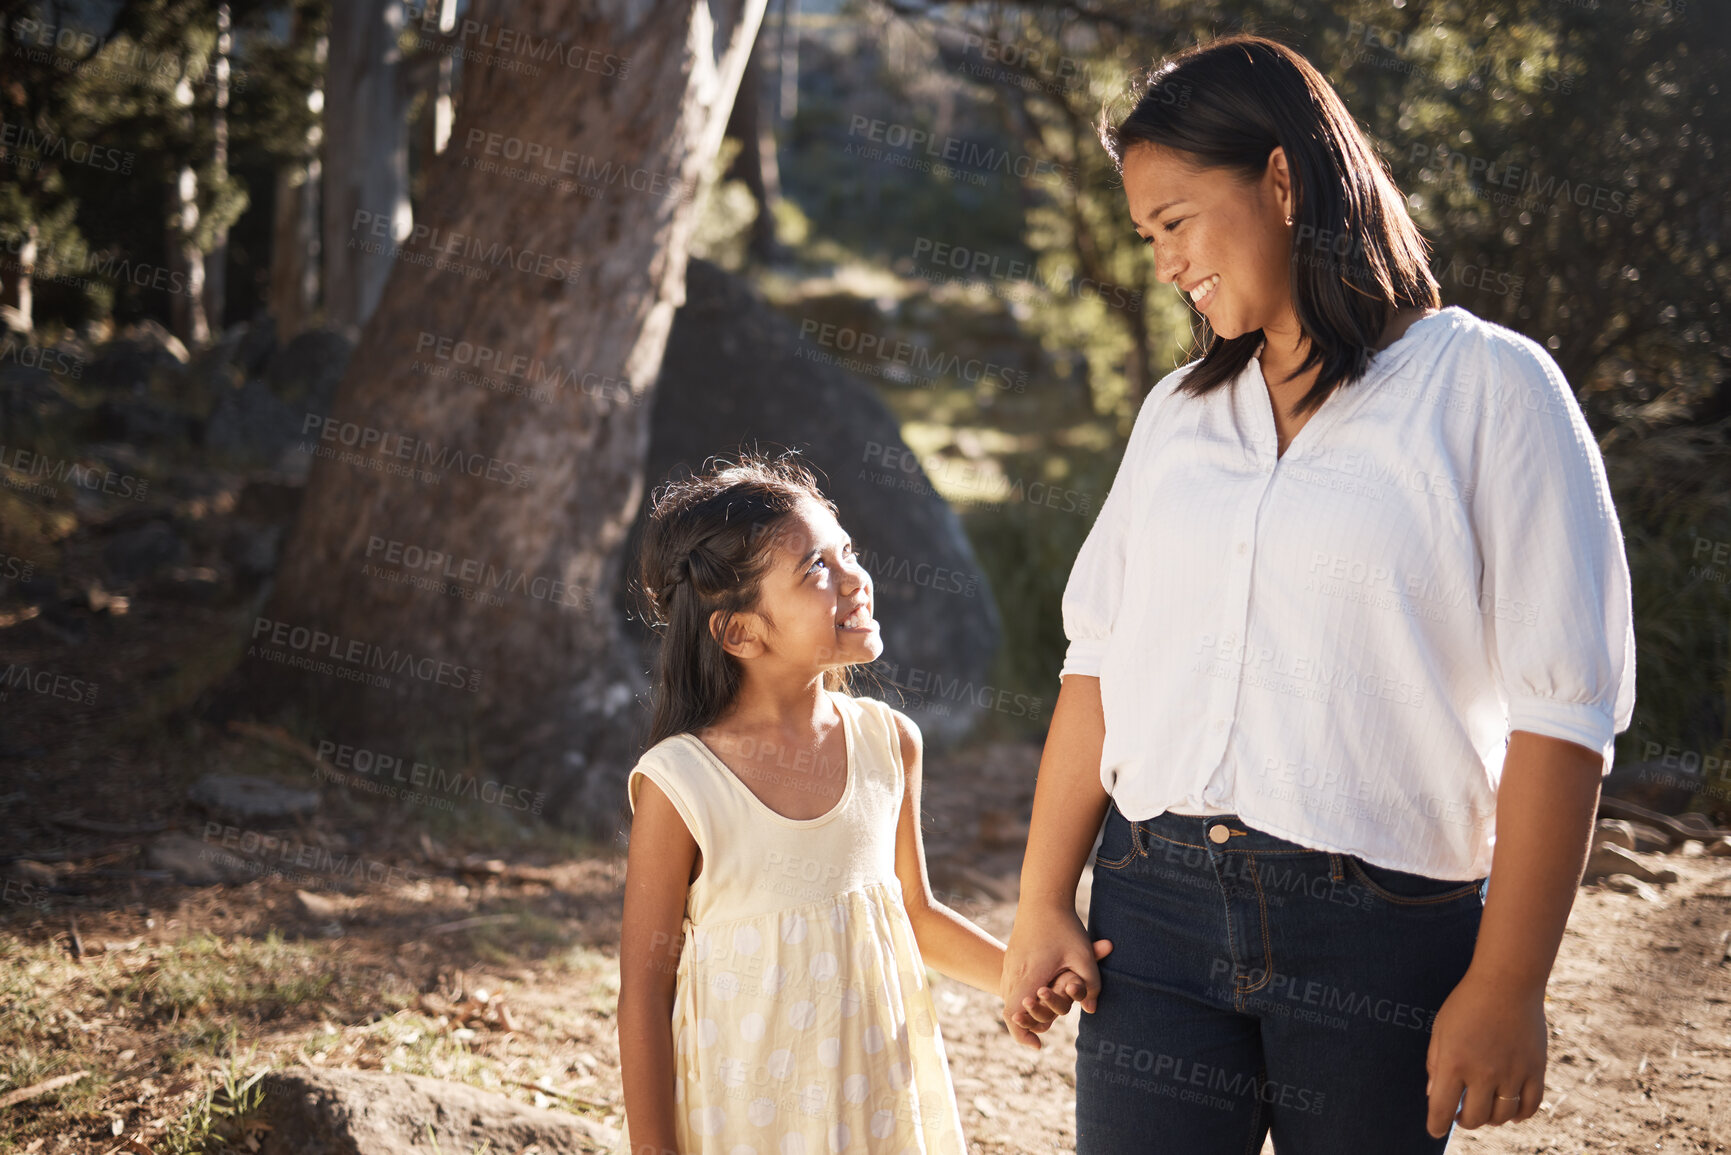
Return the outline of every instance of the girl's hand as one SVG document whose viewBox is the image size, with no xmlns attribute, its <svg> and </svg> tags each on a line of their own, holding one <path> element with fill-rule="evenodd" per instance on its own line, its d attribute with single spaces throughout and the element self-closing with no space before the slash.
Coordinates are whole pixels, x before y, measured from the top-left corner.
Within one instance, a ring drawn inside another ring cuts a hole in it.
<svg viewBox="0 0 1731 1155">
<path fill-rule="evenodd" d="M 1086 985 L 1083 979 L 1066 969 L 1045 986 L 1023 1001 L 1023 1014 L 1016 1020 L 1017 1024 L 1034 1033 L 1043 1033 L 1059 1018 L 1067 1014 L 1074 1004 L 1086 996 Z M 1112 949 L 1109 940 L 1095 940 L 1094 947 L 1097 958 L 1102 958 Z"/>
<path fill-rule="evenodd" d="M 1543 1007 L 1543 987 L 1514 987 L 1469 971 L 1438 1010 L 1427 1055 L 1429 1110 L 1426 1128 L 1433 1137 L 1442 1138 L 1456 1118 L 1463 1129 L 1521 1121 L 1535 1114 L 1543 1097 L 1546 1060 L 1547 1030 Z"/>
<path fill-rule="evenodd" d="M 1004 1019 L 1014 1041 L 1039 1049 L 1039 1035 L 1056 1015 L 1047 1016 L 1054 1007 L 1080 1001 L 1087 1012 L 1093 1012 L 1101 985 L 1097 961 L 1112 949 L 1108 940 L 1091 943 L 1081 922 L 1072 911 L 1045 911 L 1035 906 L 1024 906 L 1017 915 L 1003 961 L 1000 993 L 1005 1005 Z M 1037 1018 L 1032 1014 L 1030 1001 L 1043 1009 Z M 1048 981 L 1064 984 L 1061 995 Z M 1045 1003 L 1042 989 L 1056 1001 Z M 1064 971 L 1071 972 L 1067 980 L 1061 976 Z"/>
</svg>

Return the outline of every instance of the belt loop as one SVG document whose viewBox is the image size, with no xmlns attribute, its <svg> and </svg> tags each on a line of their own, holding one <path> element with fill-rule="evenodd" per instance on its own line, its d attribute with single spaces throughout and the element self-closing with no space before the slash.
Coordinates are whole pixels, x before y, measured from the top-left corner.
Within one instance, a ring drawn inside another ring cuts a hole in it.
<svg viewBox="0 0 1731 1155">
<path fill-rule="evenodd" d="M 1131 833 L 1133 848 L 1137 856 L 1143 858 L 1148 857 L 1143 837 L 1143 822 L 1134 820 L 1131 824 Z"/>
<path fill-rule="evenodd" d="M 1338 852 L 1330 852 L 1329 858 L 1332 881 L 1337 882 L 1343 881 L 1344 877 L 1342 858 Z"/>
</svg>

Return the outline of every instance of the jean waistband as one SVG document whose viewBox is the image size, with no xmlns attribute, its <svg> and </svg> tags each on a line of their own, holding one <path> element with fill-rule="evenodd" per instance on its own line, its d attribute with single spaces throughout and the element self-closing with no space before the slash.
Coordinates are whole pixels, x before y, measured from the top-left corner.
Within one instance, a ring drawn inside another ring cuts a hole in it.
<svg viewBox="0 0 1731 1155">
<path fill-rule="evenodd" d="M 1305 853 L 1329 853 L 1315 847 L 1307 846 L 1252 828 L 1234 813 L 1201 816 L 1175 813 L 1168 811 L 1137 823 L 1144 832 L 1176 843 L 1227 852 L 1239 851 Z"/>
</svg>

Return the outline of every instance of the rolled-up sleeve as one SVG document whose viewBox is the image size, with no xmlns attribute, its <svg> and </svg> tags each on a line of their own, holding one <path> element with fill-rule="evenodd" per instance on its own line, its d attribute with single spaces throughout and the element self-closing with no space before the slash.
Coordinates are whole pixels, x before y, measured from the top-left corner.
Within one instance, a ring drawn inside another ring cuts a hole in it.
<svg viewBox="0 0 1731 1155">
<path fill-rule="evenodd" d="M 1494 668 L 1508 708 L 1508 728 L 1550 736 L 1601 751 L 1607 775 L 1611 768 L 1615 735 L 1630 726 L 1635 694 L 1635 657 L 1630 580 L 1623 538 L 1599 449 L 1559 366 L 1543 348 L 1525 337 L 1487 350 L 1486 371 L 1494 376 L 1494 399 L 1487 409 L 1478 485 L 1473 502 L 1483 561 L 1479 603 Z"/>
<path fill-rule="evenodd" d="M 1190 366 L 1186 366 L 1163 378 L 1144 400 L 1105 501 L 1073 564 L 1062 599 L 1062 619 L 1068 646 L 1059 679 L 1072 674 L 1098 677 L 1123 595 L 1135 501 L 1134 478 L 1138 459 L 1151 439 L 1157 404 Z"/>
</svg>

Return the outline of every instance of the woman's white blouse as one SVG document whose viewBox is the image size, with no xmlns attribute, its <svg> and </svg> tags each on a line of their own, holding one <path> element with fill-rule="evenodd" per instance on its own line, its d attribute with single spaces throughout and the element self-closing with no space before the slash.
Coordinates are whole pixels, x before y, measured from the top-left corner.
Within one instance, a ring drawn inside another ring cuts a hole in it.
<svg viewBox="0 0 1731 1155">
<path fill-rule="evenodd" d="M 1490 870 L 1497 788 L 1509 732 L 1521 729 L 1601 750 L 1609 773 L 1614 734 L 1628 728 L 1635 695 L 1635 657 L 1628 564 L 1599 449 L 1557 364 L 1536 341 L 1453 306 L 1418 321 L 1373 360 L 1363 379 L 1332 394 L 1278 458 L 1271 401 L 1257 359 L 1232 383 L 1197 399 L 1175 392 L 1194 362 L 1166 375 L 1146 397 L 1107 499 L 1077 558 L 1061 602 L 1068 648 L 1061 675 L 1098 676 L 1106 723 L 1100 780 L 1126 818 L 1142 821 L 1165 811 L 1238 814 L 1248 825 L 1311 847 L 1355 854 L 1376 865 L 1447 879 L 1483 878 Z"/>
</svg>

